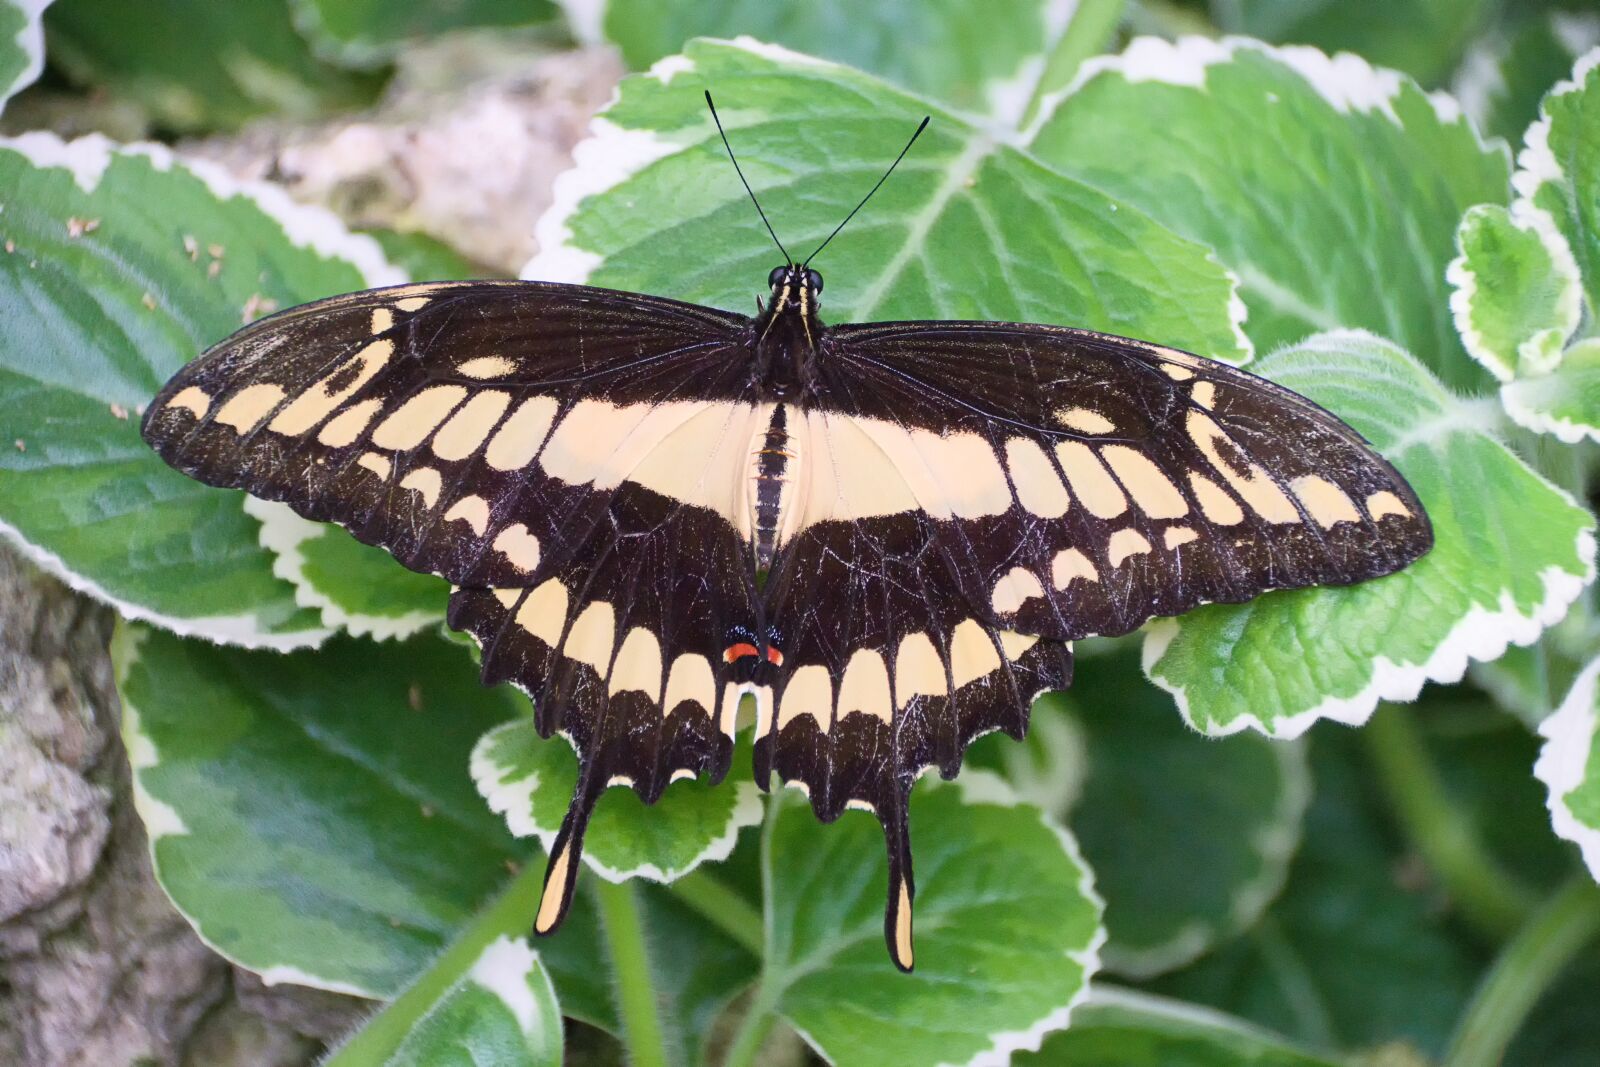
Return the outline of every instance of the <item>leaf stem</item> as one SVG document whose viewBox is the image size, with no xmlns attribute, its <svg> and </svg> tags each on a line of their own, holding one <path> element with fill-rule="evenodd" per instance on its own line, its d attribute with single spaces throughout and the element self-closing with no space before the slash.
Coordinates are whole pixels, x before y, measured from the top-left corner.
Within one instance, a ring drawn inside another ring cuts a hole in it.
<svg viewBox="0 0 1600 1067">
<path fill-rule="evenodd" d="M 756 1062 L 760 1052 L 777 1019 L 776 1005 L 781 993 L 781 986 L 775 982 L 772 970 L 774 957 L 773 931 L 770 912 L 773 892 L 772 849 L 776 823 L 787 791 L 780 786 L 767 796 L 759 848 L 762 897 L 764 903 L 761 951 L 762 969 L 752 996 L 723 1060 L 723 1067 L 752 1067 Z"/>
<path fill-rule="evenodd" d="M 1489 852 L 1464 813 L 1454 805 L 1430 755 L 1411 710 L 1395 706 L 1383 706 L 1361 733 L 1383 788 L 1406 837 L 1441 882 L 1459 909 L 1462 918 L 1481 934 L 1498 943 L 1516 932 L 1535 905 L 1535 896 L 1523 883 L 1505 870 Z"/>
<path fill-rule="evenodd" d="M 647 946 L 633 885 L 593 879 L 601 913 L 602 927 L 616 985 L 618 1006 L 624 1041 L 632 1067 L 666 1067 L 668 1059 L 649 962 Z"/>
<path fill-rule="evenodd" d="M 764 921 L 760 910 L 737 892 L 702 866 L 669 884 L 668 889 L 682 901 L 758 958 L 762 956 L 764 949 Z"/>
<path fill-rule="evenodd" d="M 1102 52 L 1111 40 L 1122 20 L 1126 0 L 1078 0 L 1069 22 L 1051 49 L 1019 124 L 1024 130 L 1034 121 L 1047 95 L 1068 86 L 1085 60 Z"/>
<path fill-rule="evenodd" d="M 1575 877 L 1543 904 L 1506 945 L 1485 976 L 1461 1018 L 1443 1067 L 1496 1067 L 1503 1062 L 1507 1047 L 1535 1004 L 1574 956 L 1600 932 L 1600 890 L 1585 873 Z"/>
<path fill-rule="evenodd" d="M 323 1062 L 323 1067 L 367 1067 L 385 1062 L 403 1042 L 416 1023 L 439 1000 L 452 985 L 471 969 L 487 946 L 501 936 L 523 936 L 532 928 L 543 878 L 542 866 L 528 863 L 486 908 L 473 917 L 446 949 L 397 996 Z"/>
</svg>

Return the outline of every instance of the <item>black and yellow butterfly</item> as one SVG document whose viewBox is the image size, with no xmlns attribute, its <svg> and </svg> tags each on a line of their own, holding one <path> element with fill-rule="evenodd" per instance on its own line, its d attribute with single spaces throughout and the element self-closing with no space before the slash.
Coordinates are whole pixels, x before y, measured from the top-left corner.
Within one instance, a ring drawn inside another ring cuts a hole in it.
<svg viewBox="0 0 1600 1067">
<path fill-rule="evenodd" d="M 802 785 L 823 822 L 854 806 L 875 811 L 886 832 L 890 873 L 885 935 L 894 962 L 911 969 L 912 867 L 907 812 L 912 783 L 930 766 L 952 777 L 973 739 L 997 729 L 1022 738 L 1035 695 L 1071 682 L 1071 640 L 1128 633 L 1150 618 L 1284 588 L 1355 582 L 1396 571 L 1429 550 L 1432 528 L 1410 486 L 1353 430 L 1308 400 L 1238 369 L 1159 345 L 1057 326 L 979 322 L 899 322 L 827 326 L 818 318 L 822 277 L 787 256 L 769 278 L 770 302 L 755 318 L 667 299 L 582 286 L 509 281 L 423 284 L 360 292 L 296 307 L 244 328 L 186 367 L 156 396 L 143 421 L 144 438 L 173 467 L 203 481 L 286 502 L 306 518 L 334 521 L 407 565 L 453 582 L 448 621 L 482 643 L 484 682 L 513 681 L 533 697 L 540 734 L 564 734 L 580 755 L 580 781 L 551 856 L 535 929 L 553 931 L 571 903 L 586 820 L 603 789 L 623 783 L 653 803 L 672 780 L 728 771 L 741 696 L 755 695 L 755 776 Z"/>
</svg>

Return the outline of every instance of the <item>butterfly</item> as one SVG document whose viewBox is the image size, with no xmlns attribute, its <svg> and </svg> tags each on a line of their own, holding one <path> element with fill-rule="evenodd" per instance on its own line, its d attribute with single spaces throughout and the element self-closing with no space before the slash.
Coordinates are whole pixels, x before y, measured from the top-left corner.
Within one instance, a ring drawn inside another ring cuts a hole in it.
<svg viewBox="0 0 1600 1067">
<path fill-rule="evenodd" d="M 821 274 L 785 251 L 754 317 L 654 296 L 537 281 L 475 281 L 393 286 L 316 301 L 251 323 L 183 368 L 148 406 L 141 432 L 159 456 L 187 476 L 285 503 L 452 583 L 447 622 L 480 642 L 484 683 L 511 681 L 532 696 L 539 734 L 566 736 L 581 762 L 575 794 L 552 848 L 534 929 L 553 932 L 572 902 L 586 824 L 602 791 L 623 784 L 652 804 L 674 780 L 727 774 L 743 696 L 754 696 L 754 774 L 801 787 L 824 823 L 852 807 L 873 811 L 885 830 L 889 872 L 884 934 L 894 964 L 911 970 L 913 877 L 908 808 L 913 782 L 930 767 L 952 778 L 973 740 L 996 729 L 1021 739 L 1036 695 L 1071 684 L 1071 641 L 1119 634 L 1206 603 L 1239 603 L 1268 590 L 1358 582 L 1399 570 L 1431 548 L 1431 524 L 1409 484 L 1348 425 L 1307 399 L 1239 369 L 1162 345 L 1053 325 L 950 321 L 823 324 Z"/>
</svg>

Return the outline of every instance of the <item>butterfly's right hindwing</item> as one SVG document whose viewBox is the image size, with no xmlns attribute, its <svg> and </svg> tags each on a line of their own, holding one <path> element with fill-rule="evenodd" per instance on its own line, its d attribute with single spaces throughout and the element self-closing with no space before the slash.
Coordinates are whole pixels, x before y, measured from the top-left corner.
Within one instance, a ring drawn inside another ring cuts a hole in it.
<svg viewBox="0 0 1600 1067">
<path fill-rule="evenodd" d="M 745 360 L 737 358 L 749 320 L 692 305 L 595 289 L 516 282 L 471 282 L 408 286 L 332 298 L 265 319 L 223 341 L 181 371 L 153 401 L 143 421 L 144 438 L 169 464 L 205 482 L 285 502 L 307 518 L 339 522 L 361 540 L 387 549 L 407 566 L 468 586 L 523 586 L 537 578 L 541 561 L 559 561 L 578 551 L 631 464 L 656 447 L 708 407 L 738 399 L 746 388 Z"/>
</svg>

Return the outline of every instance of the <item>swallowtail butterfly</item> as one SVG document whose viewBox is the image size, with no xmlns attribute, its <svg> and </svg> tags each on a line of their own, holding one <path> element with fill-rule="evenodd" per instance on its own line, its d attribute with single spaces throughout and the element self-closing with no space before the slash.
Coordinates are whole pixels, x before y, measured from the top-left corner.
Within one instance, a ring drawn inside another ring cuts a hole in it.
<svg viewBox="0 0 1600 1067">
<path fill-rule="evenodd" d="M 1021 739 L 1035 695 L 1070 684 L 1072 640 L 1121 633 L 1208 602 L 1238 603 L 1271 589 L 1351 583 L 1394 572 L 1430 549 L 1431 525 L 1410 486 L 1355 431 L 1309 400 L 1238 369 L 1161 345 L 1052 325 L 949 321 L 823 324 L 820 274 L 785 254 L 757 317 L 662 298 L 577 285 L 500 281 L 418 284 L 353 293 L 290 309 L 246 326 L 183 369 L 157 395 L 143 420 L 143 437 L 174 468 L 205 482 L 284 502 L 453 583 L 447 621 L 480 641 L 484 682 L 512 681 L 533 696 L 539 733 L 567 736 L 581 759 L 577 790 L 551 854 L 535 930 L 555 930 L 571 903 L 587 819 L 604 789 L 626 784 L 652 804 L 674 780 L 728 772 L 741 696 L 755 696 L 755 775 L 800 785 L 823 822 L 853 807 L 874 811 L 885 829 L 890 877 L 884 933 L 895 964 L 910 970 L 913 881 L 907 805 L 914 781 L 929 766 L 954 777 L 972 740 L 995 729 Z"/>
</svg>

